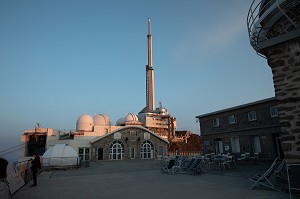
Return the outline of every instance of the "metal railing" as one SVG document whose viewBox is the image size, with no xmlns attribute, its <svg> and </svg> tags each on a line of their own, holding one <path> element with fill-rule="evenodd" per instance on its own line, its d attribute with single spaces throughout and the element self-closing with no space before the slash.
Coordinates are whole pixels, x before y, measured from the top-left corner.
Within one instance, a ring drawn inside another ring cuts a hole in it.
<svg viewBox="0 0 300 199">
<path fill-rule="evenodd" d="M 168 155 L 173 156 L 179 155 L 180 156 L 193 156 L 202 155 L 202 152 L 200 151 L 168 151 Z"/>
<path fill-rule="evenodd" d="M 31 163 L 29 158 L 28 160 L 23 161 L 14 163 L 13 165 L 16 170 L 19 171 L 20 175 L 24 181 L 26 185 L 32 178 L 31 167 Z"/>
<path fill-rule="evenodd" d="M 253 0 L 253 1 L 248 12 L 247 18 L 247 22 L 248 34 L 251 46 L 256 50 L 258 54 L 264 57 L 266 56 L 260 54 L 262 49 L 280 42 L 284 39 L 272 39 L 277 37 L 277 35 L 270 34 L 270 30 L 273 26 L 280 18 L 284 17 L 295 27 L 297 27 L 297 23 L 290 17 L 285 13 L 288 12 L 283 9 L 289 6 L 285 4 L 287 0 Z M 295 0 L 292 5 L 294 6 L 298 5 L 300 2 L 299 0 Z"/>
</svg>

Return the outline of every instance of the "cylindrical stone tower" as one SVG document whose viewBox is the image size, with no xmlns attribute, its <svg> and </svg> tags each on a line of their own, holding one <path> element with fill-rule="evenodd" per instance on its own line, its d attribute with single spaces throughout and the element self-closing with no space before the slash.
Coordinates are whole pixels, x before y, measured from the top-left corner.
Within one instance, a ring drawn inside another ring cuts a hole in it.
<svg viewBox="0 0 300 199">
<path fill-rule="evenodd" d="M 250 41 L 251 44 L 258 54 L 266 58 L 267 58 L 268 64 L 272 69 L 275 92 L 276 97 L 279 103 L 278 108 L 282 130 L 282 147 L 284 151 L 285 157 L 287 163 L 300 163 L 300 0 L 254 0 L 248 13 L 247 22 Z"/>
</svg>

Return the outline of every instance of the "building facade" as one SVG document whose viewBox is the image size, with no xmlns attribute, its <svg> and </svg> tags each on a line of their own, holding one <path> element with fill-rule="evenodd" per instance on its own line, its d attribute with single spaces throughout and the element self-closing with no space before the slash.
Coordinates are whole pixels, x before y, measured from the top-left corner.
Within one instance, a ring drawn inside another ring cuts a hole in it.
<svg viewBox="0 0 300 199">
<path fill-rule="evenodd" d="M 213 153 L 217 154 L 228 153 L 238 156 L 242 153 L 249 153 L 251 154 L 258 153 L 260 158 L 265 159 L 273 159 L 276 157 L 282 157 L 283 155 L 281 147 L 281 133 L 277 107 L 278 102 L 275 97 L 266 99 L 226 109 L 214 112 L 196 116 L 200 124 L 200 131 L 203 138 L 203 153 Z"/>
<path fill-rule="evenodd" d="M 104 136 L 96 138 L 91 141 L 92 155 L 92 161 L 111 160 L 136 159 L 151 159 L 159 155 L 167 155 L 167 149 L 168 141 L 167 141 L 154 133 L 143 127 L 135 126 L 126 126 L 114 132 L 108 134 Z"/>
</svg>

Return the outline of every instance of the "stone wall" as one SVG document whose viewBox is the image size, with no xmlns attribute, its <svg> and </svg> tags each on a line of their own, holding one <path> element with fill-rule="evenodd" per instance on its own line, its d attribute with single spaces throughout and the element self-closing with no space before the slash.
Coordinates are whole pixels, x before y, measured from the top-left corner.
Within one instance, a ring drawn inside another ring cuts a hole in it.
<svg viewBox="0 0 300 199">
<path fill-rule="evenodd" d="M 276 98 L 278 99 L 278 109 L 280 118 L 280 122 L 282 127 L 282 145 L 285 155 L 286 161 L 292 163 L 300 163 L 300 36 L 293 40 L 283 43 L 275 45 L 264 50 L 263 53 L 268 59 L 268 63 L 272 70 Z"/>
<path fill-rule="evenodd" d="M 280 146 L 278 148 L 276 143 L 278 138 L 281 134 L 279 119 L 278 117 L 272 117 L 270 111 L 270 107 L 277 107 L 278 103 L 277 98 L 270 98 L 259 101 L 227 109 L 208 114 L 203 116 L 199 116 L 201 133 L 204 139 L 203 152 L 206 153 L 210 153 L 215 152 L 216 141 L 222 141 L 223 146 L 229 146 L 229 152 L 238 156 L 240 154 L 232 151 L 232 143 L 231 139 L 235 137 L 239 138 L 240 153 L 247 153 L 254 154 L 253 138 L 258 136 L 260 140 L 261 151 L 259 155 L 261 159 L 270 159 L 274 160 L 278 156 L 282 157 L 282 152 Z M 256 121 L 248 121 L 248 112 L 252 111 L 256 111 Z M 228 118 L 231 114 L 236 116 L 236 124 L 230 124 Z M 219 126 L 213 126 L 213 120 L 219 117 Z"/>
<path fill-rule="evenodd" d="M 130 147 L 134 147 L 136 151 L 136 155 L 135 159 L 141 159 L 141 146 L 144 140 L 144 133 L 149 133 L 142 129 L 134 127 L 131 128 L 121 129 L 117 132 L 121 134 L 121 139 L 117 139 L 124 144 L 124 155 L 123 159 L 131 159 L 130 156 Z M 103 160 L 109 160 L 110 148 L 110 144 L 114 141 L 116 141 L 115 137 L 114 139 L 114 134 L 110 134 L 94 143 L 92 143 L 92 159 L 93 161 L 97 161 L 97 148 L 102 147 L 103 149 Z M 150 139 L 149 139 L 153 144 L 154 145 L 153 158 L 157 157 L 159 146 L 163 146 L 164 149 L 164 153 L 167 154 L 167 142 L 151 134 L 150 135 Z M 132 141 L 130 133 L 131 131 L 135 132 L 135 139 L 133 140 Z"/>
</svg>

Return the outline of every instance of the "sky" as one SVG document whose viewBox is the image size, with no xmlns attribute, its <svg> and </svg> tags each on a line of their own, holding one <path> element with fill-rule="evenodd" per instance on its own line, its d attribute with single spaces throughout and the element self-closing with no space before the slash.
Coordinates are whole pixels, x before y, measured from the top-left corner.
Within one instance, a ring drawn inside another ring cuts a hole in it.
<svg viewBox="0 0 300 199">
<path fill-rule="evenodd" d="M 151 1 L 139 0 L 51 0 L 0 0 L 0 151 L 7 148 L 20 144 L 20 137 L 24 130 L 33 128 L 37 122 L 43 127 L 69 131 L 75 130 L 78 117 L 83 114 L 107 114 L 113 124 L 128 113 L 137 113 L 146 106 L 145 66 L 147 62 L 147 18 L 151 17 L 151 28 L 153 43 L 153 66 L 155 74 L 155 94 L 156 108 L 162 102 L 163 107 L 167 108 L 169 113 L 177 119 L 177 130 L 189 130 L 196 134 L 200 134 L 200 129 L 195 116 L 220 110 L 275 96 L 271 70 L 265 59 L 257 55 L 254 49 L 250 46 L 246 23 L 246 19 L 252 0 L 155 0 Z"/>
</svg>

